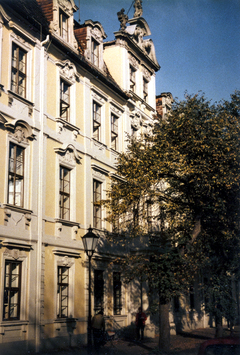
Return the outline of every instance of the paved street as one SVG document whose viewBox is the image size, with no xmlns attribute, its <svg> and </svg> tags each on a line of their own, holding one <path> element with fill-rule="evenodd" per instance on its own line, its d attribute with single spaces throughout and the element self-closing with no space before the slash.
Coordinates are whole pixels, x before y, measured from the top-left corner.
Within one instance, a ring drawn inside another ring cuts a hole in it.
<svg viewBox="0 0 240 355">
<path fill-rule="evenodd" d="M 160 355 L 165 355 L 165 353 L 158 350 L 157 347 L 158 341 L 157 337 L 154 339 L 147 339 L 142 342 L 136 342 L 130 339 L 126 340 L 121 339 L 115 340 L 108 342 L 105 346 L 100 349 L 99 355 Z M 215 330 L 214 328 L 209 328 L 205 329 L 199 329 L 192 331 L 184 333 L 181 335 L 171 335 L 171 349 L 168 355 L 197 355 L 198 349 L 200 344 L 206 340 L 210 338 L 214 338 Z M 74 348 L 60 351 L 54 351 L 41 354 L 42 355 L 85 355 L 89 355 L 86 348 Z M 239 333 L 240 328 L 236 327 L 234 331 L 234 336 L 240 336 L 240 331 Z M 226 329 L 224 329 L 224 336 L 229 336 L 230 332 Z M 94 352 L 92 352 L 91 355 L 98 355 Z"/>
</svg>

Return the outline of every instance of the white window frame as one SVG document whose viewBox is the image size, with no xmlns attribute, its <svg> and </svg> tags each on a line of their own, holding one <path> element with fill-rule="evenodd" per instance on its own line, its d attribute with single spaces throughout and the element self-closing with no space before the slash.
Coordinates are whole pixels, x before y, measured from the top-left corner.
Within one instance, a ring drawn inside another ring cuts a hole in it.
<svg viewBox="0 0 240 355">
<path fill-rule="evenodd" d="M 74 283 L 75 267 L 75 258 L 70 256 L 69 257 L 66 251 L 65 253 L 62 249 L 59 254 L 59 250 L 53 250 L 54 255 L 55 253 L 54 272 L 54 295 L 56 295 L 55 300 L 55 312 L 54 316 L 56 320 L 57 321 L 66 320 L 64 319 L 74 318 L 74 291 L 75 287 Z M 58 313 L 58 299 L 57 295 L 58 287 L 58 269 L 59 265 L 61 267 L 68 267 L 69 269 L 69 285 L 68 292 L 69 290 L 68 297 L 68 316 L 67 318 L 63 318 L 57 317 Z"/>
<path fill-rule="evenodd" d="M 10 63 L 9 73 L 10 71 L 9 80 L 9 89 L 11 93 L 18 96 L 24 100 L 32 101 L 31 100 L 31 88 L 32 68 L 32 49 L 30 45 L 25 41 L 19 37 L 18 38 L 15 34 L 11 34 L 10 40 L 9 53 Z M 26 96 L 24 97 L 14 92 L 11 88 L 12 68 L 12 50 L 13 44 L 14 44 L 19 47 L 24 51 L 26 52 Z"/>
<path fill-rule="evenodd" d="M 6 322 L 13 322 L 11 323 L 27 320 L 27 284 L 26 280 L 28 279 L 28 257 L 26 252 L 22 252 L 17 248 L 9 251 L 7 248 L 6 250 L 2 255 L 2 269 L 3 271 L 1 277 L 1 284 L 3 285 L 1 293 L 2 297 L 1 298 L 2 301 L 0 311 L 0 323 L 4 324 Z M 22 263 L 21 268 L 21 283 L 20 306 L 20 315 L 19 320 L 8 320 L 4 321 L 3 318 L 3 311 L 4 293 L 4 289 L 5 267 L 5 262 L 9 260 L 10 261 L 17 261 Z M 16 254 L 17 258 L 14 257 Z"/>
<path fill-rule="evenodd" d="M 30 183 L 30 166 L 29 162 L 30 156 L 30 148 L 29 143 L 25 142 L 26 141 L 19 142 L 16 138 L 12 136 L 8 136 L 7 144 L 8 144 L 7 154 L 6 161 L 6 166 L 5 187 L 6 185 L 5 192 L 5 203 L 8 204 L 8 183 L 9 167 L 10 147 L 10 143 L 17 145 L 24 149 L 24 170 L 23 177 L 24 175 L 23 181 L 24 179 L 23 185 L 24 183 L 23 190 L 23 206 L 13 205 L 9 203 L 9 205 L 16 207 L 20 209 L 28 209 L 29 207 L 29 202 L 28 204 L 29 199 Z"/>
</svg>

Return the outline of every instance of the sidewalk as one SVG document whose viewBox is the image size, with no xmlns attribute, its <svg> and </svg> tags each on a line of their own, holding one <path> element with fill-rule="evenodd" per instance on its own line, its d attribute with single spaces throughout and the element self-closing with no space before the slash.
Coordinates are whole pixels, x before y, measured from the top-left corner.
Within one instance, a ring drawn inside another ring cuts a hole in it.
<svg viewBox="0 0 240 355">
<path fill-rule="evenodd" d="M 127 340 L 119 339 L 108 342 L 105 346 L 100 349 L 99 355 L 161 355 L 165 355 L 165 353 L 158 350 L 158 337 L 152 339 L 148 338 L 141 342 L 137 342 L 131 339 Z M 206 340 L 215 337 L 215 328 L 206 328 L 204 329 L 198 329 L 186 332 L 184 332 L 180 335 L 171 335 L 170 340 L 170 351 L 167 355 L 197 355 L 200 344 Z M 43 355 L 89 355 L 87 349 L 88 348 L 75 348 L 59 351 L 54 351 L 40 354 Z M 240 328 L 236 327 L 234 330 L 234 336 L 240 336 Z M 230 336 L 230 331 L 224 328 L 224 336 Z M 93 351 L 91 355 L 97 355 Z"/>
</svg>

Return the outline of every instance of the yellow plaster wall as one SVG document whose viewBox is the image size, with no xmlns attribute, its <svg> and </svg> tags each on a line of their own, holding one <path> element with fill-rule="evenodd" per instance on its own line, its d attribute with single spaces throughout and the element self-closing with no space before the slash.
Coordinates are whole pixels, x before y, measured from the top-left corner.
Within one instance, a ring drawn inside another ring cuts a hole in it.
<svg viewBox="0 0 240 355">
<path fill-rule="evenodd" d="M 54 218 L 56 217 L 55 210 L 55 205 L 54 201 L 56 201 L 56 183 L 57 179 L 56 174 L 56 154 L 54 150 L 56 146 L 56 142 L 53 141 L 49 139 L 47 140 L 46 159 L 46 216 L 52 217 Z"/>
<path fill-rule="evenodd" d="M 122 71 L 118 68 L 122 68 L 124 63 L 123 57 L 124 53 L 123 49 L 119 46 L 106 46 L 104 52 L 104 59 L 110 72 L 110 73 L 114 73 L 114 78 L 120 87 L 123 87 L 123 82 Z"/>
<path fill-rule="evenodd" d="M 5 132 L 2 130 L 0 130 L 0 152 L 2 152 L 2 154 L 0 154 L 0 165 L 1 169 L 0 180 L 0 186 L 4 188 L 1 188 L 0 191 L 0 202 L 7 202 L 5 201 L 4 201 L 5 182 L 5 176 L 6 176 L 5 172 L 7 168 L 6 158 L 7 160 L 6 151 L 6 141 L 7 137 Z"/>
<path fill-rule="evenodd" d="M 79 82 L 76 83 L 76 100 L 75 104 L 76 112 L 76 126 L 79 127 L 82 134 L 84 133 L 84 93 L 84 87 L 81 82 Z"/>
<path fill-rule="evenodd" d="M 56 278 L 54 274 L 54 255 L 52 249 L 54 248 L 50 247 L 45 247 L 45 272 L 46 270 L 44 277 L 44 318 L 45 320 L 50 319 L 55 319 L 53 318 L 57 316 L 54 313 L 55 306 L 54 302 L 56 299 L 54 292 L 56 284 Z"/>
<path fill-rule="evenodd" d="M 84 167 L 84 157 L 82 156 L 81 163 L 82 164 L 77 164 L 76 169 L 77 182 L 76 183 L 76 221 L 77 221 L 82 225 L 84 224 L 84 220 L 85 202 L 85 186 L 83 177 L 85 176 Z"/>
<path fill-rule="evenodd" d="M 57 101 L 57 86 L 56 86 L 58 81 L 57 78 L 57 69 L 55 65 L 52 62 L 48 61 L 47 62 L 47 113 L 54 117 L 58 116 L 57 115 L 57 109 L 56 105 Z"/>
<path fill-rule="evenodd" d="M 4 55 L 2 55 L 2 59 L 1 78 L 1 84 L 4 85 L 5 88 L 9 89 L 9 79 L 8 81 L 9 75 L 9 67 L 11 63 L 11 51 L 10 40 L 9 31 L 5 28 L 7 27 L 3 26 L 3 34 L 2 49 L 2 53 L 4 53 Z"/>
<path fill-rule="evenodd" d="M 86 295 L 85 288 L 85 269 L 83 265 L 85 258 L 84 251 L 83 253 L 82 251 L 80 259 L 75 259 L 75 273 L 74 277 L 75 277 L 74 281 L 75 285 L 74 296 L 74 317 L 77 318 L 81 318 L 85 316 L 86 315 L 86 311 L 85 306 L 86 305 L 85 301 L 85 293 Z M 80 331 L 83 331 L 83 327 L 82 330 Z"/>
</svg>

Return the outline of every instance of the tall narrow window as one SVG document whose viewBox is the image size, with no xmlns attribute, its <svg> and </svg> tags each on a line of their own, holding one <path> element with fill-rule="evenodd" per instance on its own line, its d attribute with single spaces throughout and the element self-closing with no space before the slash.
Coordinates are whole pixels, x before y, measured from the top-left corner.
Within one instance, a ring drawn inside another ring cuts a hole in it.
<svg viewBox="0 0 240 355">
<path fill-rule="evenodd" d="M 21 262 L 13 261 L 5 261 L 4 288 L 4 295 L 3 316 L 3 320 L 20 320 L 20 307 L 21 285 Z"/>
<path fill-rule="evenodd" d="M 146 202 L 147 206 L 146 204 L 147 210 L 147 225 L 148 233 L 151 233 L 152 232 L 153 224 L 152 217 L 153 219 L 152 212 L 152 204 L 151 200 L 149 200 Z"/>
<path fill-rule="evenodd" d="M 17 94 L 25 98 L 26 96 L 26 52 L 20 48 L 20 47 L 13 43 L 12 46 L 12 59 L 11 80 L 11 90 Z"/>
<path fill-rule="evenodd" d="M 69 268 L 63 266 L 59 266 L 58 269 L 58 279 L 57 300 L 58 304 L 57 317 L 60 318 L 67 318 L 68 316 L 68 308 L 69 288 Z"/>
<path fill-rule="evenodd" d="M 143 80 L 143 97 L 145 101 L 147 101 L 148 95 L 148 82 L 144 77 Z"/>
<path fill-rule="evenodd" d="M 59 201 L 59 218 L 69 220 L 70 218 L 70 170 L 64 167 L 60 166 L 60 182 Z"/>
<path fill-rule="evenodd" d="M 101 121 L 101 106 L 97 103 L 94 100 L 93 102 L 93 138 L 94 138 L 99 141 L 100 141 L 101 136 L 100 138 Z"/>
<path fill-rule="evenodd" d="M 92 38 L 91 45 L 91 61 L 94 65 L 99 66 L 99 43 L 97 42 Z"/>
<path fill-rule="evenodd" d="M 96 180 L 93 180 L 93 227 L 99 229 L 103 228 L 102 227 L 102 209 L 101 204 L 100 202 L 102 198 L 101 193 L 102 187 L 102 183 Z"/>
<path fill-rule="evenodd" d="M 59 11 L 59 35 L 66 41 L 68 41 L 68 18 L 64 12 L 60 10 Z"/>
<path fill-rule="evenodd" d="M 118 148 L 118 117 L 113 114 L 111 114 L 111 148 L 115 150 L 119 149 Z"/>
<path fill-rule="evenodd" d="M 9 158 L 8 182 L 8 203 L 17 206 L 23 207 L 23 203 L 24 181 L 24 149 L 16 144 L 10 143 Z"/>
<path fill-rule="evenodd" d="M 70 85 L 63 80 L 61 78 L 60 83 L 60 117 L 65 120 L 68 121 L 70 120 Z"/>
<path fill-rule="evenodd" d="M 122 306 L 121 301 L 121 276 L 120 272 L 114 272 L 113 275 L 113 289 L 114 307 L 114 314 L 116 315 L 120 315 L 121 313 Z"/>
<path fill-rule="evenodd" d="M 130 91 L 131 89 L 134 93 L 136 89 L 136 71 L 130 64 Z"/>
<path fill-rule="evenodd" d="M 103 271 L 101 270 L 94 270 L 94 309 L 96 313 L 104 309 L 104 286 Z"/>
</svg>

